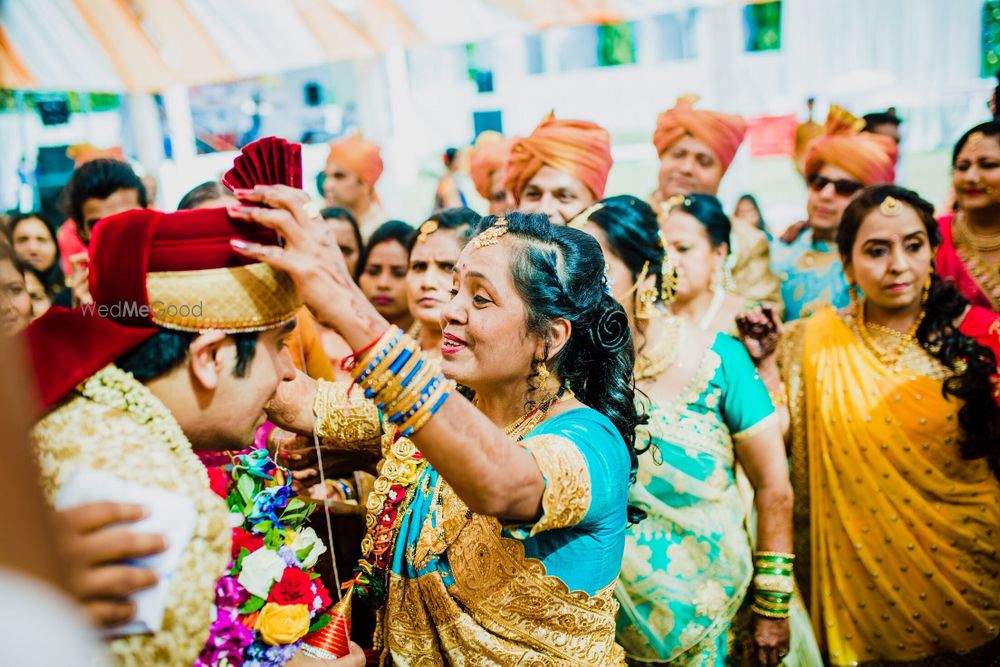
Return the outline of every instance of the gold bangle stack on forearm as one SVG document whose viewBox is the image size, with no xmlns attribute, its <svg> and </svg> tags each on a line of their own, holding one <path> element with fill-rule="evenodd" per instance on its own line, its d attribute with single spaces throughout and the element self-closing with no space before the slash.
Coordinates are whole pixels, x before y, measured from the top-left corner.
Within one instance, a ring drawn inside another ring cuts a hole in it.
<svg viewBox="0 0 1000 667">
<path fill-rule="evenodd" d="M 754 600 L 751 608 L 754 613 L 768 618 L 783 619 L 788 618 L 790 613 L 790 603 L 794 590 L 793 563 L 795 554 L 765 551 L 754 552 L 755 573 L 754 580 Z"/>
<path fill-rule="evenodd" d="M 438 365 L 423 354 L 417 342 L 397 327 L 391 326 L 372 347 L 359 358 L 352 372 L 356 384 L 364 389 L 365 397 L 373 401 L 390 423 L 394 424 L 402 437 L 409 437 L 419 431 L 444 403 L 456 385 L 444 377 Z"/>
<path fill-rule="evenodd" d="M 322 444 L 335 446 L 340 451 L 377 451 L 381 442 L 382 428 L 378 410 L 374 404 L 364 399 L 360 392 L 349 396 L 350 383 L 319 380 L 313 407 L 315 417 L 314 432 Z"/>
</svg>

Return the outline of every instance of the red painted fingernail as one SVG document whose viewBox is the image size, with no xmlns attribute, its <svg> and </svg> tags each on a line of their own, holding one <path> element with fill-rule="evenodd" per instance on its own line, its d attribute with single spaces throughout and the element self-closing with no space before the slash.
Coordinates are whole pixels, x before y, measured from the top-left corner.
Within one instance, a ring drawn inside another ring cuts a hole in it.
<svg viewBox="0 0 1000 667">
<path fill-rule="evenodd" d="M 231 239 L 230 242 L 231 245 L 234 249 L 243 251 L 250 250 L 250 244 L 242 240 L 238 239 Z"/>
</svg>

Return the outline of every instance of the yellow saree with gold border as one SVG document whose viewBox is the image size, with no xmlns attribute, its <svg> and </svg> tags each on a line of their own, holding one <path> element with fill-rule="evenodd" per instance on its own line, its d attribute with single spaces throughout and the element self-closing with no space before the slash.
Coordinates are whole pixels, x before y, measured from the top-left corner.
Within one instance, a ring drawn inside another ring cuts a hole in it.
<svg viewBox="0 0 1000 667">
<path fill-rule="evenodd" d="M 845 665 L 881 661 L 911 662 L 941 654 L 966 653 L 993 641 L 1000 631 L 1000 485 L 983 460 L 965 461 L 959 454 L 958 402 L 942 396 L 942 381 L 952 373 L 924 351 L 915 340 L 908 343 L 895 365 L 886 365 L 860 340 L 855 319 L 827 307 L 802 323 L 786 350 L 796 351 L 782 367 L 788 383 L 793 420 L 793 474 L 797 487 L 797 534 L 809 536 L 808 564 L 798 572 L 801 577 L 810 570 L 811 614 L 818 639 L 830 664 Z"/>
</svg>

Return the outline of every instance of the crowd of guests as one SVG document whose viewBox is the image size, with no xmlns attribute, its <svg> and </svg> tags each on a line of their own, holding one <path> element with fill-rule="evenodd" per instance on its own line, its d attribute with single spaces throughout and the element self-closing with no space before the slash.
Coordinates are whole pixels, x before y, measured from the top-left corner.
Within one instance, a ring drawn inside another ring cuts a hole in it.
<svg viewBox="0 0 1000 667">
<path fill-rule="evenodd" d="M 238 252 L 293 279 L 303 300 L 286 341 L 295 368 L 275 375 L 261 446 L 269 445 L 293 471 L 295 489 L 323 503 L 361 507 L 356 527 L 339 529 L 338 559 L 349 568 L 360 559 L 378 571 L 378 521 L 393 528 L 383 599 L 372 594 L 374 621 L 356 623 L 355 641 L 398 664 L 985 665 L 1000 656 L 1000 206 L 1000 120 L 982 123 L 962 134 L 952 153 L 953 208 L 941 216 L 917 193 L 895 183 L 900 120 L 893 112 L 859 117 L 833 106 L 824 125 L 803 126 L 797 163 L 809 191 L 804 220 L 775 235 L 749 193 L 727 214 L 716 194 L 748 128 L 741 116 L 701 109 L 684 97 L 658 117 L 652 139 L 660 161 L 656 192 L 604 196 L 612 160 L 609 134 L 594 122 L 547 117 L 524 138 L 485 133 L 470 150 L 469 174 L 488 211 L 467 209 L 454 176 L 438 191 L 438 210 L 414 224 L 387 218 L 375 189 L 383 167 L 377 146 L 358 136 L 332 142 L 326 170 L 317 177 L 322 207 L 281 190 L 230 191 L 215 181 L 197 186 L 182 198 L 177 211 L 209 209 L 280 232 L 285 248 L 241 240 Z M 93 303 L 119 269 L 94 267 L 93 234 L 147 204 L 146 187 L 125 162 L 102 157 L 79 165 L 65 191 L 67 220 L 58 227 L 34 212 L 9 217 L 0 251 L 1 331 L 13 337 L 55 304 L 74 308 Z M 408 381 L 394 388 L 389 371 L 435 369 L 413 411 L 439 397 L 430 413 L 364 455 L 360 443 L 389 423 Z M 71 590 L 99 626 L 120 624 L 132 610 L 123 598 L 141 584 L 106 583 Z M 380 409 L 337 389 L 353 380 Z M 401 505 L 387 514 L 389 484 L 398 484 Z M 409 486 L 386 470 L 419 470 Z M 364 664 L 357 654 L 330 665 Z M 416 445 L 400 454 L 399 433 Z"/>
</svg>

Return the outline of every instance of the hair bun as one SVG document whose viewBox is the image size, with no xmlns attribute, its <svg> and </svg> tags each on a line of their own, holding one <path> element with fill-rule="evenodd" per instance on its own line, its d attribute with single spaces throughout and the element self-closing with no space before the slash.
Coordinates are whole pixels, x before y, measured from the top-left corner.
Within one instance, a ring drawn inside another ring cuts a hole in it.
<svg viewBox="0 0 1000 667">
<path fill-rule="evenodd" d="M 592 345 L 595 349 L 607 354 L 615 354 L 631 344 L 631 334 L 627 317 L 624 311 L 619 307 L 605 307 L 595 320 L 593 326 L 589 329 L 589 334 Z M 602 306 L 608 305 L 607 300 L 617 306 L 612 297 L 608 296 L 602 300 Z"/>
</svg>

